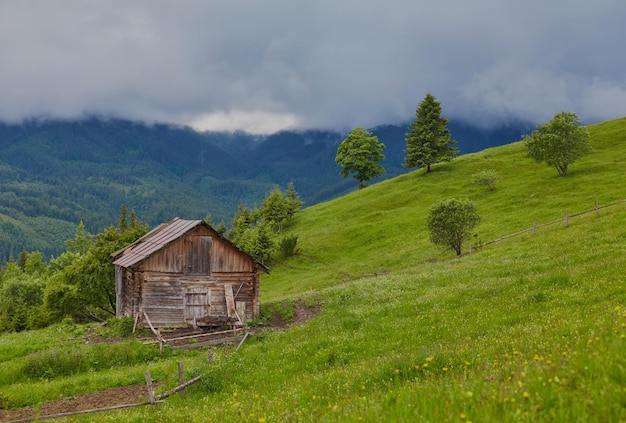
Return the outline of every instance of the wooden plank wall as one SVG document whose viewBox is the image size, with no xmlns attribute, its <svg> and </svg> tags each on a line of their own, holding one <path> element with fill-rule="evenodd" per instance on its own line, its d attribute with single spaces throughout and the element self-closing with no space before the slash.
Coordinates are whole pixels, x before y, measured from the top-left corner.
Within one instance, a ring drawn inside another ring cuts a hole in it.
<svg viewBox="0 0 626 423">
<path fill-rule="evenodd" d="M 185 312 L 186 292 L 206 292 L 211 305 L 205 304 L 211 315 L 227 316 L 224 285 L 231 286 L 235 302 L 245 302 L 246 321 L 257 319 L 259 311 L 259 276 L 256 272 L 254 260 L 206 227 L 200 226 L 184 236 L 174 241 L 140 263 L 133 272 L 123 268 L 121 314 L 125 316 L 135 316 L 146 311 L 154 327 L 185 327 L 202 311 L 201 296 L 190 295 L 190 299 L 198 304 L 190 304 L 190 308 Z"/>
</svg>

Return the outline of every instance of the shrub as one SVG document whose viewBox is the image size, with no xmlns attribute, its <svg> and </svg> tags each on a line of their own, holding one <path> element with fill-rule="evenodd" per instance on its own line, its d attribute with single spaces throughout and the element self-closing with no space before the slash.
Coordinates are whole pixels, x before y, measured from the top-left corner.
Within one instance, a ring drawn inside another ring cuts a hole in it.
<svg viewBox="0 0 626 423">
<path fill-rule="evenodd" d="M 472 175 L 472 179 L 474 184 L 482 186 L 487 186 L 491 190 L 495 190 L 497 182 L 500 181 L 496 171 L 492 169 L 482 170 Z"/>
<path fill-rule="evenodd" d="M 298 235 L 287 235 L 281 239 L 279 243 L 279 247 L 280 253 L 283 258 L 286 258 L 294 256 L 296 252 L 296 248 L 298 237 Z"/>
</svg>

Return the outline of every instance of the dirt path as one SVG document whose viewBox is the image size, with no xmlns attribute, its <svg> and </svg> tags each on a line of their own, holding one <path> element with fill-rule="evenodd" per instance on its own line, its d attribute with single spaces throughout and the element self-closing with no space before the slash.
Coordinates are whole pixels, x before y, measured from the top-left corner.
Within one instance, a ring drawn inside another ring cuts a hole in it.
<svg viewBox="0 0 626 423">
<path fill-rule="evenodd" d="M 45 416 L 111 407 L 127 404 L 133 404 L 149 402 L 149 395 L 145 384 L 113 388 L 88 394 L 78 394 L 74 396 L 44 403 L 40 406 L 38 410 L 33 407 L 27 407 L 14 410 L 0 410 L 0 422 L 9 422 L 17 420 L 32 419 L 38 416 Z M 294 308 L 294 319 L 288 322 L 283 322 L 276 315 L 274 320 L 263 329 L 285 329 L 291 326 L 301 324 L 318 314 L 321 306 L 307 306 L 298 301 Z M 115 342 L 115 339 L 99 340 L 99 342 Z"/>
<path fill-rule="evenodd" d="M 15 410 L 0 410 L 0 421 L 7 422 L 24 419 L 34 418 L 38 416 L 47 416 L 62 413 L 67 413 L 136 403 L 149 402 L 149 396 L 145 385 L 133 385 L 131 386 L 113 388 L 106 390 L 93 393 L 76 395 L 72 397 L 64 398 L 42 404 L 38 411 L 32 407 L 27 407 Z"/>
</svg>

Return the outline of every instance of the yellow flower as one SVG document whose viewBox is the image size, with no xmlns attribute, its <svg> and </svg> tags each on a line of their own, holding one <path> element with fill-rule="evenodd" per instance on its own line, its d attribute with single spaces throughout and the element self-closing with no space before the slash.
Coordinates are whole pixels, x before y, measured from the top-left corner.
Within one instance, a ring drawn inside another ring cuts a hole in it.
<svg viewBox="0 0 626 423">
<path fill-rule="evenodd" d="M 259 417 L 258 419 L 258 423 L 266 423 L 266 419 L 262 417 Z"/>
<path fill-rule="evenodd" d="M 466 420 L 467 417 L 465 413 L 461 413 L 459 416 L 460 419 L 462 420 Z"/>
<path fill-rule="evenodd" d="M 400 374 L 400 370 L 396 368 L 394 371 L 395 374 L 398 375 Z"/>
<path fill-rule="evenodd" d="M 446 368 L 445 366 L 442 370 L 444 371 L 442 372 L 447 372 L 448 370 L 447 366 Z"/>
<path fill-rule="evenodd" d="M 433 357 L 427 357 L 425 360 L 428 362 L 432 362 L 433 361 Z"/>
<path fill-rule="evenodd" d="M 526 391 L 521 395 L 526 399 L 530 398 L 530 393 Z"/>
<path fill-rule="evenodd" d="M 236 398 L 238 397 L 238 393 L 237 392 L 233 392 L 233 397 Z"/>
</svg>

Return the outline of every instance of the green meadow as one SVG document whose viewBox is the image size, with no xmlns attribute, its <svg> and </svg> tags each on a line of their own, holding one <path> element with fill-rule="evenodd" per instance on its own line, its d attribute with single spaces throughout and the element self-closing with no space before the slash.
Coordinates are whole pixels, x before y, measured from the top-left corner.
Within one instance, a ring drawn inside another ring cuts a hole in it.
<svg viewBox="0 0 626 423">
<path fill-rule="evenodd" d="M 255 422 L 626 422 L 626 201 L 626 122 L 625 118 L 590 126 L 594 152 L 571 165 L 568 177 L 558 177 L 556 170 L 530 161 L 521 142 L 460 157 L 449 163 L 435 165 L 430 173 L 419 170 L 356 191 L 339 199 L 309 207 L 298 213 L 288 231 L 298 235 L 298 255 L 272 265 L 271 274 L 261 277 L 261 310 L 282 309 L 287 319 L 297 303 L 320 307 L 319 315 L 287 330 L 269 330 L 248 338 L 236 353 L 233 346 L 212 348 L 213 362 L 208 365 L 206 349 L 186 352 L 159 349 L 130 339 L 116 344 L 84 344 L 82 336 L 87 330 L 104 330 L 65 323 L 40 331 L 0 336 L 0 408 L 15 408 L 110 387 L 143 383 L 145 369 L 160 383 L 157 394 L 177 385 L 176 361 L 184 361 L 187 379 L 202 374 L 201 382 L 187 388 L 186 396 L 173 396 L 157 406 L 70 417 L 70 421 Z M 466 197 L 475 203 L 482 218 L 472 238 L 472 253 L 459 257 L 430 243 L 426 223 L 427 211 L 438 199 Z M 472 184 L 472 175 L 483 169 L 495 169 L 501 179 L 494 191 Z M 507 239 L 502 237 L 550 222 L 555 222 Z"/>
</svg>

